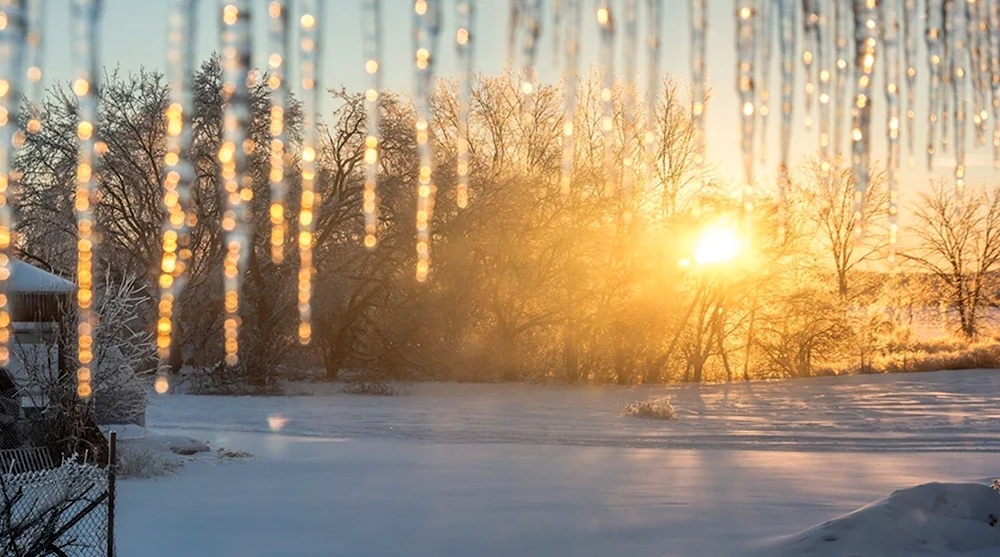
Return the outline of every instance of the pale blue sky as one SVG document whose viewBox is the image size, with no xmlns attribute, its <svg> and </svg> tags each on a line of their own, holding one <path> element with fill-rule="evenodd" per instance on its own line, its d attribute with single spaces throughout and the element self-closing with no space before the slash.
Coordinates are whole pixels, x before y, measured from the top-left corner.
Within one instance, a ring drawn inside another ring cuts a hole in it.
<svg viewBox="0 0 1000 557">
<path fill-rule="evenodd" d="M 732 0 L 709 0 L 708 76 L 714 96 L 708 112 L 708 157 L 719 165 L 719 174 L 728 179 L 739 180 L 739 104 L 736 99 Z M 168 1 L 162 0 L 106 0 L 100 49 L 103 65 L 132 72 L 142 66 L 163 70 L 165 66 L 165 30 Z M 365 85 L 360 28 L 360 0 L 327 0 L 326 20 L 322 22 L 325 86 L 359 90 Z M 384 0 L 384 83 L 390 88 L 407 89 L 411 81 L 411 0 Z M 506 35 L 508 8 L 507 0 L 478 0 L 478 17 L 474 30 L 476 66 L 485 73 L 498 72 L 507 57 Z M 665 0 L 663 60 L 659 71 L 687 79 L 689 74 L 687 1 Z M 71 72 L 69 53 L 69 0 L 48 0 L 46 82 L 69 79 Z M 202 0 L 198 9 L 199 27 L 197 50 L 205 58 L 218 48 L 217 17 L 220 3 L 216 0 Z M 903 201 L 912 200 L 912 191 L 925 188 L 929 177 L 923 157 L 925 119 L 918 117 L 917 167 L 912 170 L 903 168 Z M 761 177 L 773 176 L 777 158 L 779 72 L 776 59 L 771 74 L 772 101 L 767 165 L 759 168 Z M 453 74 L 454 0 L 443 0 L 444 19 L 438 68 L 440 74 Z M 990 165 L 991 153 L 988 147 L 972 148 L 974 134 L 969 129 L 969 184 L 998 178 Z M 818 131 L 806 132 L 802 124 L 804 96 L 801 86 L 797 90 L 793 161 L 816 148 Z M 582 60 L 583 67 L 596 63 L 597 37 L 592 0 L 585 0 Z M 873 160 L 883 160 L 885 151 L 881 68 L 877 66 Z M 560 71 L 553 63 L 551 30 L 545 28 L 540 51 L 539 74 L 542 81 L 557 81 Z M 267 0 L 252 0 L 252 6 L 261 17 L 255 19 L 256 62 L 259 68 L 265 56 L 266 26 L 263 15 Z M 921 32 L 921 58 L 918 68 L 920 87 L 918 116 L 926 113 L 926 73 Z M 936 156 L 935 175 L 951 176 L 954 159 L 951 153 Z M 621 71 L 621 43 L 619 39 L 617 71 Z M 637 67 L 644 73 L 646 65 L 642 54 Z"/>
</svg>

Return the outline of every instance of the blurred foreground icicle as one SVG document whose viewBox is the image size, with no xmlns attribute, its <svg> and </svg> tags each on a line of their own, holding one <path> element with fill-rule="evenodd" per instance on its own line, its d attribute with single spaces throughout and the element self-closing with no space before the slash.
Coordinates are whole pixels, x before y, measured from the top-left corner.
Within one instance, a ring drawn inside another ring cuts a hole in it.
<svg viewBox="0 0 1000 557">
<path fill-rule="evenodd" d="M 759 0 L 758 12 L 759 40 L 760 45 L 758 62 L 760 70 L 760 75 L 758 91 L 758 112 L 760 119 L 760 152 L 759 159 L 762 164 L 766 164 L 768 151 L 768 117 L 770 113 L 770 71 L 773 60 L 774 2 L 770 0 Z"/>
<path fill-rule="evenodd" d="M 659 70 L 662 48 L 662 34 L 663 0 L 646 0 L 647 12 L 646 16 L 647 26 L 647 62 L 645 118 L 642 137 L 644 142 L 645 170 L 642 175 L 646 181 L 647 190 L 654 186 L 653 176 L 656 166 L 656 143 L 657 117 L 656 113 L 659 96 L 660 75 Z M 701 155 L 696 152 L 696 157 Z"/>
<path fill-rule="evenodd" d="M 300 5 L 301 86 L 303 90 L 303 124 L 304 128 L 301 169 L 301 191 L 298 238 L 299 264 L 297 284 L 298 288 L 297 303 L 299 318 L 298 336 L 301 344 L 310 344 L 312 336 L 312 282 L 315 272 L 313 257 L 313 244 L 315 227 L 318 219 L 318 211 L 322 204 L 321 192 L 316 189 L 318 170 L 318 114 L 320 97 L 323 93 L 321 79 L 321 26 L 324 22 L 323 9 L 326 3 L 315 0 L 303 0 Z"/>
<path fill-rule="evenodd" d="M 635 119 L 635 99 L 637 91 L 637 78 L 636 61 L 639 37 L 638 22 L 638 0 L 625 0 L 624 6 L 625 46 L 625 102 L 623 152 L 623 167 L 622 192 L 627 204 L 631 197 L 635 174 L 632 139 L 636 130 Z M 631 209 L 626 209 L 626 221 L 631 218 Z"/>
<path fill-rule="evenodd" d="M 989 3 L 989 36 L 991 40 L 990 48 L 991 88 L 991 96 L 993 127 L 993 168 L 1000 168 L 1000 35 L 1000 1 L 994 0 Z"/>
<path fill-rule="evenodd" d="M 567 196 L 570 192 L 575 153 L 575 132 L 574 127 L 577 101 L 579 69 L 580 34 L 580 28 L 582 24 L 582 0 L 567 0 L 567 11 L 570 17 L 567 24 L 568 28 L 566 32 L 565 57 L 564 111 L 562 129 L 562 151 L 560 186 L 561 193 Z"/>
<path fill-rule="evenodd" d="M 738 51 L 737 62 L 737 89 L 741 101 L 742 137 L 741 144 L 744 176 L 743 193 L 743 209 L 746 214 L 753 210 L 754 185 L 754 121 L 755 117 L 754 74 L 754 62 L 755 44 L 754 23 L 755 15 L 752 0 L 736 0 L 736 47 Z"/>
<path fill-rule="evenodd" d="M 457 155 L 456 172 L 457 176 L 456 195 L 456 203 L 459 208 L 466 208 L 468 204 L 469 191 L 469 112 L 471 104 L 473 83 L 475 78 L 473 64 L 473 27 L 475 20 L 474 3 L 469 0 L 459 0 L 457 7 L 456 55 L 458 71 L 459 101 L 457 139 Z"/>
<path fill-rule="evenodd" d="M 915 167 L 916 97 L 917 71 L 916 67 L 917 51 L 918 26 L 919 14 L 917 8 L 917 0 L 904 0 L 904 60 L 906 68 L 906 85 L 907 89 L 906 102 L 907 136 L 907 163 L 910 168 Z"/>
<path fill-rule="evenodd" d="M 805 112 L 803 121 L 806 130 L 810 130 L 813 122 L 814 97 L 816 88 L 813 68 L 818 44 L 817 37 L 817 26 L 819 19 L 818 11 L 821 0 L 803 0 L 802 24 L 803 28 L 802 39 L 802 59 L 805 75 Z"/>
<path fill-rule="evenodd" d="M 953 117 L 956 164 L 954 172 L 956 190 L 960 195 L 964 193 L 965 179 L 965 141 L 967 104 L 966 91 L 967 71 L 966 62 L 969 46 L 966 41 L 966 26 L 972 23 L 965 18 L 966 13 L 965 2 L 949 2 L 950 34 L 948 38 L 950 46 L 949 54 L 953 105 Z"/>
<path fill-rule="evenodd" d="M 175 316 L 174 307 L 186 284 L 188 263 L 191 257 L 189 212 L 191 203 L 190 189 L 195 177 L 195 170 L 190 158 L 192 140 L 191 119 L 193 114 L 192 87 L 194 70 L 195 20 L 193 14 L 198 0 L 172 0 L 168 20 L 167 72 L 169 83 L 169 104 L 165 112 L 166 132 L 166 152 L 164 157 L 163 194 L 164 225 L 162 230 L 157 332 L 157 346 L 161 365 L 155 384 L 156 392 L 165 393 L 168 387 L 165 369 L 172 347 Z"/>
<path fill-rule="evenodd" d="M 877 40 L 878 18 L 875 0 L 854 0 L 855 14 L 856 65 L 855 102 L 852 111 L 852 147 L 853 179 L 855 184 L 854 205 L 855 234 L 859 239 L 864 235 L 866 214 L 864 204 L 869 182 L 869 166 L 871 142 L 871 105 Z"/>
<path fill-rule="evenodd" d="M 0 13 L 7 24 L 0 31 L 0 81 L 7 86 L 0 88 L 0 367 L 5 367 L 9 364 L 12 329 L 11 305 L 8 290 L 11 268 L 13 225 L 14 216 L 10 201 L 14 184 L 19 180 L 13 164 L 15 157 L 15 136 L 22 134 L 17 129 L 17 118 L 19 113 L 24 53 L 22 46 L 24 39 L 24 16 L 15 0 L 1 0 Z"/>
<path fill-rule="evenodd" d="M 829 45 L 830 17 L 824 8 L 825 0 L 816 0 L 815 5 L 815 13 L 816 17 L 815 28 L 816 47 L 815 56 L 815 63 L 817 67 L 818 83 L 819 139 L 819 145 L 821 152 L 825 155 L 829 155 L 830 141 L 830 104 L 831 92 L 830 88 L 832 77 L 830 64 Z"/>
<path fill-rule="evenodd" d="M 433 155 L 431 138 L 433 82 L 436 45 L 440 27 L 440 6 L 438 0 L 414 0 L 413 38 L 415 57 L 415 69 L 416 138 L 419 163 L 416 223 L 417 237 L 416 254 L 417 252 L 416 279 L 420 283 L 426 280 L 429 272 L 431 235 L 430 230 L 436 186 L 433 180 Z"/>
<path fill-rule="evenodd" d="M 926 47 L 929 70 L 929 95 L 927 117 L 927 167 L 930 171 L 933 166 L 933 156 L 935 152 L 935 135 L 940 103 L 942 49 L 941 51 L 943 27 L 941 18 L 943 11 L 942 0 L 926 0 L 925 24 L 926 28 Z"/>
<path fill-rule="evenodd" d="M 23 58 L 27 65 L 26 76 L 30 85 L 25 92 L 31 108 L 26 126 L 29 133 L 37 133 L 41 128 L 41 122 L 36 103 L 40 103 L 44 92 L 44 86 L 42 80 L 44 71 L 42 66 L 45 58 L 45 28 L 46 0 L 24 0 L 25 12 L 24 47 L 26 51 Z"/>
<path fill-rule="evenodd" d="M 77 129 L 78 148 L 76 174 L 75 212 L 77 228 L 77 357 L 79 366 L 76 377 L 78 397 L 86 399 L 92 395 L 92 364 L 94 356 L 94 329 L 96 325 L 96 317 L 93 311 L 94 287 L 94 250 L 98 241 L 95 229 L 93 206 L 96 201 L 97 188 L 94 173 L 96 158 L 103 151 L 104 145 L 96 140 L 99 62 L 97 53 L 102 5 L 101 0 L 73 0 L 73 28 L 74 78 L 72 89 L 78 100 L 79 106 Z"/>
<path fill-rule="evenodd" d="M 887 164 L 889 199 L 889 247 L 888 260 L 891 265 L 894 261 L 896 254 L 898 203 L 898 197 L 900 158 L 900 146 L 899 135 L 900 127 L 899 92 L 901 87 L 899 66 L 900 62 L 899 21 L 896 9 L 891 2 L 886 2 L 882 7 L 883 22 L 882 31 L 882 39 L 885 51 L 884 62 L 884 82 L 887 113 L 887 125 L 886 129 L 888 150 Z"/>
<path fill-rule="evenodd" d="M 611 7 L 611 3 L 606 1 L 599 1 L 596 16 L 599 33 L 599 62 L 602 79 L 601 99 L 603 106 L 600 129 L 603 147 L 605 183 L 604 188 L 604 195 L 611 195 L 615 190 L 620 173 L 615 163 L 614 110 L 613 94 L 614 78 L 614 42 L 616 33 L 614 16 Z"/>
<path fill-rule="evenodd" d="M 695 152 L 694 157 L 696 167 L 700 169 L 704 163 L 705 155 L 705 101 L 707 86 L 705 68 L 707 48 L 706 39 L 707 26 L 706 11 L 706 0 L 689 0 L 691 28 L 691 66 L 693 86 L 692 101 L 692 114 L 695 130 Z"/>
<path fill-rule="evenodd" d="M 522 81 L 522 122 L 527 133 L 534 121 L 534 102 L 537 86 L 537 77 L 535 66 L 541 29 L 541 0 L 522 0 L 522 18 L 524 29 L 522 41 L 521 77 Z"/>
<path fill-rule="evenodd" d="M 779 0 L 779 14 L 781 77 L 782 90 L 781 101 L 782 110 L 780 140 L 780 158 L 778 182 L 779 189 L 778 210 L 778 238 L 780 242 L 785 242 L 787 193 L 790 179 L 789 174 L 789 156 L 793 123 L 795 68 L 795 36 L 796 0 Z"/>
<path fill-rule="evenodd" d="M 270 144 L 269 149 L 269 179 L 270 195 L 269 206 L 271 258 L 273 263 L 278 264 L 284 261 L 284 247 L 287 235 L 286 204 L 287 190 L 285 172 L 287 139 L 285 118 L 287 110 L 287 71 L 289 59 L 287 46 L 289 40 L 288 25 L 289 13 L 285 0 L 271 0 L 268 5 L 269 27 L 268 83 L 271 100 L 269 123 Z"/>
<path fill-rule="evenodd" d="M 381 90 L 381 69 L 382 57 L 380 51 L 382 36 L 382 0 L 365 0 L 362 12 L 362 27 L 365 55 L 365 69 L 368 79 L 365 95 L 366 119 L 366 132 L 364 158 L 365 166 L 365 178 L 362 205 L 365 233 L 363 243 L 369 250 L 377 245 L 377 228 L 378 224 L 377 203 L 377 179 L 379 152 L 381 137 L 379 129 L 379 109 Z"/>
<path fill-rule="evenodd" d="M 845 110 L 845 105 L 849 106 L 849 98 L 847 90 L 847 84 L 851 67 L 850 60 L 850 48 L 853 25 L 853 17 L 850 3 L 846 1 L 839 1 L 835 3 L 834 25 L 834 40 L 836 56 L 835 83 L 834 92 L 833 153 L 838 156 L 843 155 L 845 142 L 843 137 Z"/>
<path fill-rule="evenodd" d="M 223 135 L 218 154 L 223 202 L 222 226 L 225 249 L 223 279 L 225 292 L 224 303 L 225 312 L 224 333 L 225 363 L 230 366 L 236 365 L 239 357 L 240 301 L 243 274 L 249 252 L 249 212 L 252 193 L 248 160 L 253 144 L 247 139 L 250 120 L 250 103 L 248 85 L 251 50 L 249 1 L 245 0 L 220 0 L 223 83 Z"/>
</svg>

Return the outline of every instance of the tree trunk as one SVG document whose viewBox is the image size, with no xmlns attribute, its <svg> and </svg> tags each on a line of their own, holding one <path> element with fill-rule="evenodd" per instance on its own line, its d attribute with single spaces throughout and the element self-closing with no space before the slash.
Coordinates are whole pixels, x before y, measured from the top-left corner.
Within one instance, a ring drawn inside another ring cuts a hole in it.
<svg viewBox="0 0 1000 557">
<path fill-rule="evenodd" d="M 578 347 L 576 343 L 576 336 L 575 325 L 568 323 L 563 327 L 563 358 L 564 376 L 567 382 L 574 384 L 580 380 L 580 375 L 578 353 Z"/>
</svg>

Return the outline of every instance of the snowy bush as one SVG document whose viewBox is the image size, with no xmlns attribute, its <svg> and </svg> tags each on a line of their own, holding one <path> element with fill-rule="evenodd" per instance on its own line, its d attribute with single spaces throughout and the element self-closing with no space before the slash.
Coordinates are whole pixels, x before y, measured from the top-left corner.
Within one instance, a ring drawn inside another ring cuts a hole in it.
<svg viewBox="0 0 1000 557">
<path fill-rule="evenodd" d="M 95 418 L 101 423 L 128 423 L 143 415 L 148 402 L 146 388 L 156 369 L 156 350 L 154 336 L 145 329 L 141 316 L 150 300 L 135 277 L 130 275 L 116 280 L 108 275 L 95 307 L 99 322 L 94 332 L 95 345 L 92 382 Z M 36 406 L 52 409 L 54 401 L 62 401 L 63 405 L 77 405 L 74 382 L 59 379 L 58 360 L 46 356 L 40 357 L 38 349 L 15 343 L 14 352 L 25 368 L 24 389 Z M 52 353 L 59 344 L 64 353 L 75 354 L 75 337 L 69 334 L 64 338 L 53 339 Z M 71 311 L 65 311 L 64 331 L 75 331 L 75 317 Z M 77 414 L 77 408 L 59 408 L 58 415 L 71 418 Z"/>
<path fill-rule="evenodd" d="M 623 408 L 622 412 L 624 416 L 628 416 L 661 420 L 674 420 L 678 418 L 677 412 L 671 403 L 669 398 L 664 397 L 662 398 L 653 398 L 642 401 L 637 401 L 626 404 Z"/>
<path fill-rule="evenodd" d="M 183 466 L 183 461 L 170 455 L 154 451 L 142 446 L 133 446 L 127 443 L 120 443 L 118 449 L 118 461 L 116 471 L 118 476 L 122 478 L 150 478 L 171 475 L 173 471 Z"/>
<path fill-rule="evenodd" d="M 146 386 L 156 370 L 156 347 L 153 334 L 146 330 L 140 314 L 150 300 L 134 276 L 127 276 L 116 282 L 107 277 L 103 295 L 97 308 L 100 321 L 95 333 L 95 370 L 94 379 L 95 413 L 100 423 L 129 423 L 144 414 L 148 403 Z"/>
<path fill-rule="evenodd" d="M 244 459 L 248 459 L 254 456 L 249 452 L 237 449 L 220 448 L 217 452 L 218 458 L 221 460 Z"/>
<path fill-rule="evenodd" d="M 341 390 L 345 393 L 350 394 L 373 396 L 393 396 L 397 394 L 396 390 L 390 385 L 380 380 L 364 380 L 350 383 Z"/>
</svg>

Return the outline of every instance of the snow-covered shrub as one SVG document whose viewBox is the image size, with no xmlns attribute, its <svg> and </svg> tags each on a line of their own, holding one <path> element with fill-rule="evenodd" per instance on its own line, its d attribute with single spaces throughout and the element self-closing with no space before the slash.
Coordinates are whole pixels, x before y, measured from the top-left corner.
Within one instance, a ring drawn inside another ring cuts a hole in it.
<svg viewBox="0 0 1000 557">
<path fill-rule="evenodd" d="M 104 291 L 96 310 L 100 320 L 95 332 L 95 369 L 93 386 L 95 395 L 95 412 L 99 423 L 130 423 L 145 413 L 148 401 L 146 388 L 156 371 L 156 346 L 153 334 L 145 329 L 140 313 L 150 300 L 134 276 L 126 276 L 117 281 L 106 278 Z"/>
<path fill-rule="evenodd" d="M 117 454 L 118 458 L 116 472 L 119 478 L 151 478 L 171 475 L 177 469 L 184 465 L 183 459 L 177 457 L 172 454 L 162 450 L 154 450 L 145 444 L 119 440 Z"/>
<path fill-rule="evenodd" d="M 351 394 L 373 396 L 393 396 L 397 394 L 396 390 L 390 385 L 380 380 L 362 380 L 349 383 L 342 390 L 344 393 Z"/>
<path fill-rule="evenodd" d="M 635 401 L 625 405 L 622 412 L 624 416 L 636 417 L 661 420 L 674 420 L 678 418 L 677 410 L 672 406 L 669 398 L 664 397 L 660 398 L 653 398 L 641 401 Z"/>
<path fill-rule="evenodd" d="M 236 449 L 220 448 L 217 452 L 218 457 L 220 460 L 235 459 L 248 459 L 253 457 L 253 455 L 247 451 Z"/>
<path fill-rule="evenodd" d="M 95 345 L 92 382 L 95 419 L 101 423 L 128 423 L 143 415 L 148 402 L 147 387 L 156 369 L 156 350 L 154 337 L 143 325 L 141 314 L 151 301 L 134 275 L 115 280 L 108 274 L 95 306 L 98 322 L 94 332 Z M 18 343 L 15 338 L 14 352 L 25 368 L 24 391 L 37 407 L 59 410 L 58 414 L 66 416 L 75 415 L 71 408 L 53 408 L 54 401 L 63 401 L 59 404 L 78 404 L 75 394 L 75 382 L 59 378 L 58 361 L 34 347 Z M 69 333 L 65 338 L 52 338 L 52 351 L 60 345 L 64 353 L 74 354 L 76 339 Z M 63 331 L 75 331 L 75 317 L 67 307 Z"/>
</svg>

